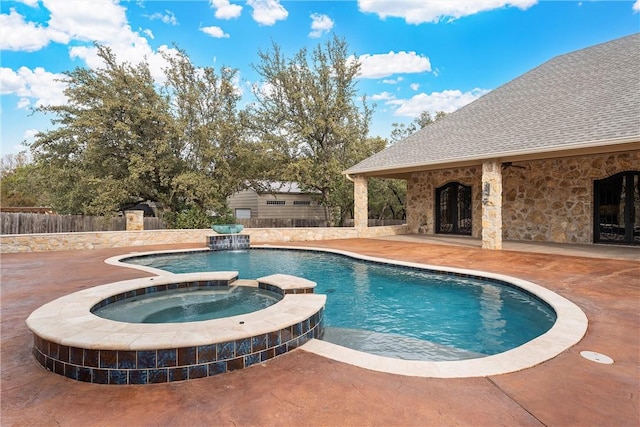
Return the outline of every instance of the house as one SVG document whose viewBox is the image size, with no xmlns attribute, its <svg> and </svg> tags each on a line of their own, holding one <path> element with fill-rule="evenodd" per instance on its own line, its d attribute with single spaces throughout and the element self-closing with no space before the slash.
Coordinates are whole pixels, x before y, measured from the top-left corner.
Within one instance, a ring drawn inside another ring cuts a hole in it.
<svg viewBox="0 0 640 427">
<path fill-rule="evenodd" d="M 326 220 L 325 208 L 314 199 L 314 193 L 303 191 L 296 182 L 285 182 L 274 181 L 262 183 L 261 189 L 247 189 L 236 193 L 228 198 L 228 205 L 237 219 L 298 219 L 322 221 Z"/>
<path fill-rule="evenodd" d="M 502 239 L 562 243 L 607 243 L 640 245 L 640 33 L 632 35 L 556 57 L 354 166 L 344 172 L 355 184 L 355 226 L 361 230 L 366 227 L 367 197 L 367 181 L 368 177 L 399 178 L 407 181 L 407 225 L 410 233 L 465 235 L 481 238 L 483 248 L 502 249 Z"/>
</svg>

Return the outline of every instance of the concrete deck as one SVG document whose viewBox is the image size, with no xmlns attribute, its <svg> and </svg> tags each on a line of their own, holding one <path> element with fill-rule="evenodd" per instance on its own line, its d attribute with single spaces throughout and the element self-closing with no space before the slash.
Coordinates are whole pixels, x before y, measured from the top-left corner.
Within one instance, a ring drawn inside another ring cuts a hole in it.
<svg viewBox="0 0 640 427">
<path fill-rule="evenodd" d="M 478 378 L 449 379 L 417 378 L 370 371 L 299 350 L 245 370 L 187 382 L 144 386 L 104 386 L 76 382 L 44 370 L 31 356 L 32 337 L 24 322 L 31 312 L 44 303 L 77 290 L 109 282 L 148 276 L 146 272 L 104 264 L 104 259 L 127 252 L 180 248 L 176 246 L 123 248 L 105 250 L 1 255 L 1 426 L 54 425 L 71 426 L 118 425 L 358 425 L 545 425 L 549 426 L 588 425 L 639 426 L 640 420 L 640 267 L 638 248 L 620 248 L 621 256 L 599 249 L 567 257 L 559 247 L 545 253 L 521 252 L 515 250 L 487 251 L 453 242 L 430 242 L 408 237 L 389 239 L 357 239 L 308 243 L 304 245 L 330 247 L 377 257 L 481 270 L 511 275 L 542 285 L 574 302 L 583 309 L 590 321 L 586 336 L 575 346 L 549 361 L 515 373 Z M 603 353 L 615 360 L 613 365 L 594 363 L 579 356 L 583 349 Z"/>
</svg>

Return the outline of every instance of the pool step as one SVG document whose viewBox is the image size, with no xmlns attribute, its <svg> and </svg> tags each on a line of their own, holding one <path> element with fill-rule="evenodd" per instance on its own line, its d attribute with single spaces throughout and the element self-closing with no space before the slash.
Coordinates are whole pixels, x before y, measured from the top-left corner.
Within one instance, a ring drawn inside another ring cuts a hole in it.
<svg viewBox="0 0 640 427">
<path fill-rule="evenodd" d="M 232 283 L 234 284 L 232 285 L 241 286 L 254 287 L 258 288 L 258 281 L 256 280 L 242 279 L 238 279 Z"/>
<path fill-rule="evenodd" d="M 407 360 L 438 361 L 473 359 L 487 356 L 480 353 L 423 340 L 393 334 L 345 328 L 325 327 L 324 334 L 322 340 L 353 349 L 377 355 Z"/>
</svg>

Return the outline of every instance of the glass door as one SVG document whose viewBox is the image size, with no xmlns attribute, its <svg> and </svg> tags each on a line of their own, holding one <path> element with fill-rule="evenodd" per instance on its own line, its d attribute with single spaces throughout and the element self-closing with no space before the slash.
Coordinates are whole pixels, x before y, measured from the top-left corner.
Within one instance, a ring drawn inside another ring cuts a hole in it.
<svg viewBox="0 0 640 427">
<path fill-rule="evenodd" d="M 600 243 L 611 243 L 640 245 L 640 172 L 623 172 L 602 180 L 594 181 L 594 241 Z"/>
<path fill-rule="evenodd" d="M 471 209 L 471 187 L 456 182 L 452 182 L 436 190 L 436 233 L 467 235 L 471 235 L 472 230 Z"/>
</svg>

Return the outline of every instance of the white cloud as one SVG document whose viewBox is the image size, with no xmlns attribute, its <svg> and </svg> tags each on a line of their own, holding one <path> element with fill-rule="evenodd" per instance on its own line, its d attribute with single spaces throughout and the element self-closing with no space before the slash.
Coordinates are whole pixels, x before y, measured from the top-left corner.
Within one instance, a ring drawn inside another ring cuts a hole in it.
<svg viewBox="0 0 640 427">
<path fill-rule="evenodd" d="M 16 106 L 17 106 L 18 109 L 24 109 L 30 106 L 31 105 L 31 101 L 29 98 L 23 97 L 25 98 L 20 98 Z"/>
<path fill-rule="evenodd" d="M 44 0 L 43 5 L 49 10 L 51 17 L 48 23 L 49 28 L 63 33 L 75 40 L 91 42 L 109 42 L 117 40 L 121 37 L 130 37 L 131 29 L 127 22 L 125 14 L 125 8 L 121 6 L 114 0 L 97 2 Z"/>
<path fill-rule="evenodd" d="M 135 33 L 130 33 L 116 43 L 112 42 L 107 44 L 114 52 L 119 62 L 128 62 L 132 64 L 136 64 L 143 60 L 147 62 L 152 75 L 158 83 L 163 83 L 165 78 L 163 70 L 168 65 L 162 56 L 160 52 L 175 52 L 175 49 L 169 48 L 165 45 L 160 46 L 157 52 L 153 51 L 149 45 L 147 40 Z M 77 58 L 81 59 L 86 63 L 89 68 L 98 68 L 104 65 L 103 61 L 98 55 L 97 47 L 91 46 L 76 46 L 69 49 L 69 54 L 72 59 Z"/>
<path fill-rule="evenodd" d="M 420 84 L 416 83 L 412 83 L 410 86 L 410 87 L 412 90 L 416 91 L 420 88 Z"/>
<path fill-rule="evenodd" d="M 408 24 L 435 23 L 445 20 L 451 20 L 485 11 L 506 7 L 516 7 L 524 10 L 536 4 L 538 0 L 463 0 L 431 1 L 401 0 L 358 0 L 359 11 L 377 14 L 380 18 L 397 17 L 404 19 Z"/>
<path fill-rule="evenodd" d="M 374 101 L 387 101 L 395 99 L 395 97 L 392 93 L 385 91 L 380 93 L 372 95 L 371 98 Z"/>
<path fill-rule="evenodd" d="M 401 73 L 418 73 L 431 71 L 431 65 L 428 57 L 421 55 L 417 55 L 416 52 L 405 52 L 403 51 L 396 53 L 392 51 L 386 54 L 376 54 L 372 55 L 366 54 L 362 55 L 357 59 L 361 64 L 359 77 L 366 78 L 379 78 Z"/>
<path fill-rule="evenodd" d="M 395 79 L 383 79 L 381 83 L 394 85 L 398 84 L 404 80 L 405 79 L 401 76 L 400 76 Z"/>
<path fill-rule="evenodd" d="M 262 25 L 270 26 L 275 24 L 278 20 L 282 20 L 286 19 L 288 15 L 288 11 L 281 5 L 279 0 L 247 0 L 247 4 L 253 8 L 252 16 L 255 21 Z"/>
<path fill-rule="evenodd" d="M 3 29 L 0 32 L 0 49 L 3 50 L 34 52 L 48 45 L 50 41 L 65 43 L 69 41 L 69 37 L 65 34 L 32 22 L 26 22 L 23 16 L 16 12 L 15 9 L 11 9 L 9 14 L 0 14 L 0 27 Z"/>
<path fill-rule="evenodd" d="M 443 111 L 449 113 L 454 111 L 473 101 L 489 91 L 477 88 L 467 92 L 462 92 L 459 90 L 445 90 L 441 92 L 432 92 L 431 94 L 421 93 L 414 96 L 409 99 L 388 100 L 385 104 L 395 106 L 394 116 L 402 116 L 414 118 L 419 116 L 424 111 L 429 111 L 432 115 L 439 111 Z"/>
<path fill-rule="evenodd" d="M 0 20 L 2 42 L 0 46 L 17 50 L 34 51 L 45 46 L 51 41 L 61 43 L 77 42 L 69 50 L 69 57 L 83 59 L 88 67 L 93 68 L 101 66 L 102 62 L 93 43 L 94 41 L 110 47 L 118 59 L 136 64 L 144 58 L 148 61 L 153 77 L 161 83 L 164 75 L 161 69 L 167 65 L 160 54 L 161 50 L 172 51 L 163 45 L 155 52 L 150 46 L 147 39 L 143 35 L 145 31 L 136 32 L 132 30 L 127 20 L 124 7 L 114 0 L 96 2 L 80 1 L 42 0 L 41 4 L 50 14 L 49 20 L 43 24 L 26 22 L 22 16 L 13 11 L 8 15 L 0 15 Z M 168 22 L 171 22 L 171 15 L 167 14 Z"/>
<path fill-rule="evenodd" d="M 164 14 L 157 12 L 147 17 L 151 20 L 161 20 L 163 23 L 173 25 L 173 26 L 178 25 L 178 22 L 176 17 L 174 13 L 166 9 Z"/>
<path fill-rule="evenodd" d="M 323 14 L 313 13 L 310 16 L 312 20 L 311 29 L 312 30 L 309 34 L 309 38 L 319 38 L 324 34 L 329 32 L 334 26 L 334 21 L 328 16 Z"/>
<path fill-rule="evenodd" d="M 67 84 L 59 80 L 66 78 L 63 74 L 56 74 L 45 71 L 42 67 L 38 67 L 33 70 L 23 66 L 16 71 L 4 67 L 0 68 L 0 86 L 2 95 L 14 95 L 20 97 L 17 104 L 18 108 L 26 108 L 32 105 L 38 106 L 57 105 L 63 104 L 67 101 L 63 92 Z"/>
<path fill-rule="evenodd" d="M 210 4 L 212 8 L 216 9 L 215 17 L 219 19 L 231 19 L 238 18 L 241 14 L 242 6 L 230 3 L 229 0 L 210 0 Z"/>
<path fill-rule="evenodd" d="M 36 129 L 27 129 L 23 134 L 23 138 L 27 140 L 33 140 L 33 139 L 40 131 Z"/>
<path fill-rule="evenodd" d="M 220 27 L 215 26 L 211 26 L 207 27 L 203 27 L 199 30 L 215 38 L 229 38 L 229 34 L 225 33 L 224 32 Z"/>
<path fill-rule="evenodd" d="M 636 0 L 632 7 L 633 11 L 637 13 L 640 12 L 640 0 Z"/>
<path fill-rule="evenodd" d="M 153 40 L 155 38 L 153 32 L 149 29 L 145 29 L 141 31 L 148 37 Z"/>
</svg>

